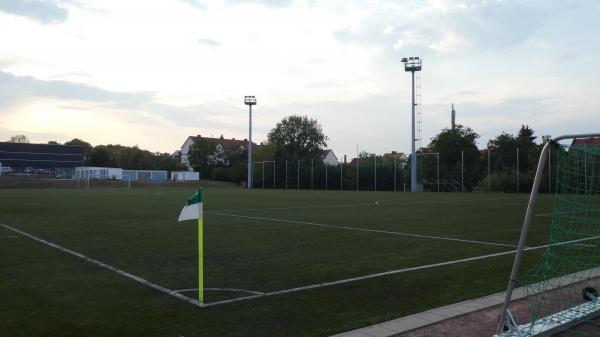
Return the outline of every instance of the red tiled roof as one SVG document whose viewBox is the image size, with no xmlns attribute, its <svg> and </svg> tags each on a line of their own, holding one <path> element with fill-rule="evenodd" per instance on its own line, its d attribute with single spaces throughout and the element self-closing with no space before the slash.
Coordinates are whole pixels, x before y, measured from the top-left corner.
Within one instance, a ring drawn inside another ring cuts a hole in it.
<svg viewBox="0 0 600 337">
<path fill-rule="evenodd" d="M 246 140 L 241 140 L 231 139 L 221 138 L 201 137 L 216 144 L 220 144 L 225 148 L 238 148 L 243 146 L 245 149 L 247 146 L 248 141 Z M 198 137 L 198 136 L 190 136 L 191 140 L 192 139 L 195 143 Z M 253 150 L 257 150 L 257 144 L 253 142 L 252 145 Z"/>
<path fill-rule="evenodd" d="M 591 138 L 575 138 L 572 143 L 571 146 L 591 145 L 600 145 L 600 137 L 593 137 Z"/>
</svg>

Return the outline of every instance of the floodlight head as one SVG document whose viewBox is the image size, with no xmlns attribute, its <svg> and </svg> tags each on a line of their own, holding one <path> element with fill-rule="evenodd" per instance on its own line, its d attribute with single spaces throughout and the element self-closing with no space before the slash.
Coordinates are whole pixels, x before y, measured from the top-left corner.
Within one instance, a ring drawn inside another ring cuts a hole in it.
<svg viewBox="0 0 600 337">
<path fill-rule="evenodd" d="M 245 95 L 244 100 L 245 105 L 255 105 L 257 104 L 255 96 L 246 96 Z"/>
<path fill-rule="evenodd" d="M 421 71 L 422 67 L 422 62 L 420 58 L 418 57 L 411 57 L 407 58 L 402 58 L 402 62 L 405 63 L 405 70 L 406 72 L 410 72 Z"/>
</svg>

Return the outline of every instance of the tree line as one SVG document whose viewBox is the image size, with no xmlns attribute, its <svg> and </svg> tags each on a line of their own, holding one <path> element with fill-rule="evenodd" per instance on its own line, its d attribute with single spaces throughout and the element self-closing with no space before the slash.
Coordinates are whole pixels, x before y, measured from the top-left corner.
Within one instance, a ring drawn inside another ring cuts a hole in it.
<svg viewBox="0 0 600 337">
<path fill-rule="evenodd" d="M 155 170 L 178 171 L 188 169 L 176 158 L 167 153 L 153 152 L 141 149 L 136 146 L 131 147 L 120 145 L 102 145 L 92 146 L 89 142 L 75 138 L 64 143 L 64 145 L 79 145 L 83 147 L 84 157 L 84 166 L 109 167 L 117 167 L 132 170 Z M 29 143 L 29 139 L 24 135 L 15 135 L 10 138 L 9 142 L 20 143 Z M 48 144 L 61 145 L 56 141 L 48 141 Z"/>
<path fill-rule="evenodd" d="M 305 116 L 293 115 L 283 119 L 269 132 L 267 141 L 260 146 L 253 153 L 254 170 L 253 179 L 256 187 L 277 188 L 304 188 L 356 190 L 397 190 L 410 189 L 410 155 L 406 161 L 394 154 L 380 155 L 363 152 L 351 163 L 342 163 L 329 168 L 321 161 L 321 155 L 327 144 L 328 139 L 318 121 Z M 480 135 L 467 126 L 458 125 L 453 129 L 449 128 L 443 129 L 417 154 L 418 180 L 425 191 L 469 191 L 473 190 L 515 192 L 525 192 L 530 189 L 541 149 L 551 136 L 544 136 L 539 144 L 532 128 L 525 124 L 514 134 L 504 132 L 488 142 L 482 151 L 476 146 Z M 215 152 L 215 144 L 199 136 L 197 142 L 190 148 L 189 159 L 191 166 L 206 178 L 241 183 L 247 180 L 247 149 L 233 148 Z M 547 189 L 549 184 L 546 176 L 541 189 Z"/>
<path fill-rule="evenodd" d="M 356 190 L 397 190 L 410 189 L 410 157 L 406 160 L 394 154 L 380 155 L 363 152 L 351 163 L 340 163 L 336 166 L 328 166 L 323 163 L 321 156 L 327 145 L 328 138 L 317 120 L 298 115 L 284 117 L 268 134 L 268 140 L 253 150 L 254 173 L 253 178 L 256 187 L 277 188 L 300 188 Z M 454 129 L 448 128 L 443 129 L 431 139 L 429 144 L 416 155 L 418 180 L 425 191 L 459 191 L 484 190 L 511 192 L 525 192 L 530 190 L 540 152 L 544 144 L 549 141 L 550 136 L 543 136 L 538 144 L 533 128 L 524 125 L 514 134 L 504 132 L 489 141 L 485 149 L 480 150 L 476 144 L 480 136 L 473 129 L 459 124 Z M 166 153 L 152 152 L 138 148 L 119 145 L 93 145 L 77 138 L 65 143 L 65 145 L 80 145 L 84 147 L 85 165 L 129 169 L 174 171 L 188 169 L 179 160 Z M 247 179 L 247 147 L 216 148 L 216 144 L 211 140 L 198 136 L 189 151 L 188 158 L 191 168 L 200 172 L 203 179 L 244 183 Z M 30 142 L 23 134 L 10 137 L 13 142 Z M 541 188 L 547 190 L 553 177 L 548 177 L 546 172 Z M 59 144 L 53 140 L 48 144 Z"/>
</svg>

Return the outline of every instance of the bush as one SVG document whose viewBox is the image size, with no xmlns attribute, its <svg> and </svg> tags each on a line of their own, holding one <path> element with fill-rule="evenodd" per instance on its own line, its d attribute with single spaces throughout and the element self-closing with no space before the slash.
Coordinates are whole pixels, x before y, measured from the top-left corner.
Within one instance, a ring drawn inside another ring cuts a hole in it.
<svg viewBox="0 0 600 337">
<path fill-rule="evenodd" d="M 513 192 L 517 192 L 517 176 L 515 170 L 506 171 L 491 174 L 478 182 L 479 190 L 484 191 L 488 191 L 488 179 L 491 191 Z M 525 173 L 521 172 L 519 176 L 519 192 L 530 192 L 532 183 L 532 178 Z"/>
</svg>

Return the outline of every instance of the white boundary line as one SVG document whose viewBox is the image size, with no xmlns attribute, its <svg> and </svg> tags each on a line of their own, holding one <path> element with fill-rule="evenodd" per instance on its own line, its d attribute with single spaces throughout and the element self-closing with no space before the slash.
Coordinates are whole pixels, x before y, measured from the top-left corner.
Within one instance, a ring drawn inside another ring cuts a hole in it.
<svg viewBox="0 0 600 337">
<path fill-rule="evenodd" d="M 307 290 L 341 284 L 369 279 L 379 277 L 413 271 L 428 269 L 462 263 L 486 259 L 500 256 L 514 254 L 517 250 L 507 251 L 479 256 L 444 262 L 420 266 L 406 268 L 366 275 L 340 280 L 315 284 L 283 290 L 268 292 L 261 295 L 258 295 L 243 297 L 204 304 L 207 307 L 247 300 L 263 297 L 285 294 Z M 558 246 L 567 244 L 597 239 L 600 239 L 600 235 L 599 236 L 591 237 L 568 241 L 555 244 L 553 246 Z M 551 245 L 541 245 L 539 246 L 525 248 L 524 251 L 530 251 L 547 248 Z"/>
<path fill-rule="evenodd" d="M 262 295 L 265 293 L 264 292 L 249 290 L 237 288 L 204 288 L 205 291 L 220 291 L 237 292 L 241 292 L 248 293 L 256 295 Z M 184 289 L 174 290 L 175 292 L 182 293 L 187 292 L 198 291 L 198 288 L 190 288 L 188 289 Z"/>
<path fill-rule="evenodd" d="M 241 215 L 228 213 L 204 212 L 216 215 L 243 218 L 255 220 L 263 220 L 268 221 L 289 223 L 298 224 L 302 224 L 321 227 L 339 229 L 359 231 L 384 234 L 388 234 L 420 238 L 450 241 L 496 246 L 509 247 L 514 248 L 516 245 L 473 240 L 462 239 L 456 238 L 435 236 L 416 234 L 402 232 L 379 230 L 356 227 L 342 226 L 323 224 L 311 222 L 300 221 L 260 217 Z"/>
<path fill-rule="evenodd" d="M 142 278 L 92 258 L 59 245 L 40 238 L 10 226 L 0 223 L 0 226 L 29 238 L 33 240 L 54 248 L 66 253 L 77 257 L 83 260 L 105 269 L 109 270 L 123 276 L 167 294 L 194 305 L 202 307 L 205 305 L 191 298 L 185 296 L 170 289 L 166 288 Z"/>
<path fill-rule="evenodd" d="M 387 200 L 380 200 L 366 203 L 344 204 L 316 205 L 293 206 L 285 207 L 259 208 L 233 209 L 219 209 L 209 210 L 212 212 L 222 212 L 245 211 L 252 211 L 285 210 L 298 209 L 321 208 L 326 208 L 347 207 L 370 206 L 404 205 L 410 205 L 442 203 L 468 202 L 481 201 L 513 200 L 515 198 L 494 198 L 484 199 L 479 198 L 479 199 L 446 200 L 418 201 L 384 202 Z M 402 200 L 401 198 L 396 200 Z"/>
<path fill-rule="evenodd" d="M 9 238 L 18 238 L 18 236 L 9 235 L 7 236 L 0 236 L 0 239 Z"/>
<path fill-rule="evenodd" d="M 82 254 L 61 246 L 35 236 L 7 225 L 0 223 L 0 226 L 29 238 L 33 240 L 54 248 L 105 269 L 109 270 L 147 286 L 196 306 L 201 307 L 210 307 L 230 303 L 263 297 L 273 296 L 324 287 L 347 283 L 385 276 L 413 271 L 429 269 L 444 266 L 486 259 L 516 253 L 516 250 L 502 252 L 438 263 L 394 270 L 355 277 L 340 280 L 321 283 L 281 290 L 269 292 L 226 300 L 208 303 L 202 303 L 181 294 L 176 291 L 163 287 L 137 276 L 114 267 L 95 259 L 90 258 Z M 553 244 L 556 246 L 597 239 L 600 239 L 600 236 L 590 237 Z M 549 247 L 551 245 L 542 245 L 541 246 L 529 247 L 523 250 L 530 251 Z"/>
</svg>

